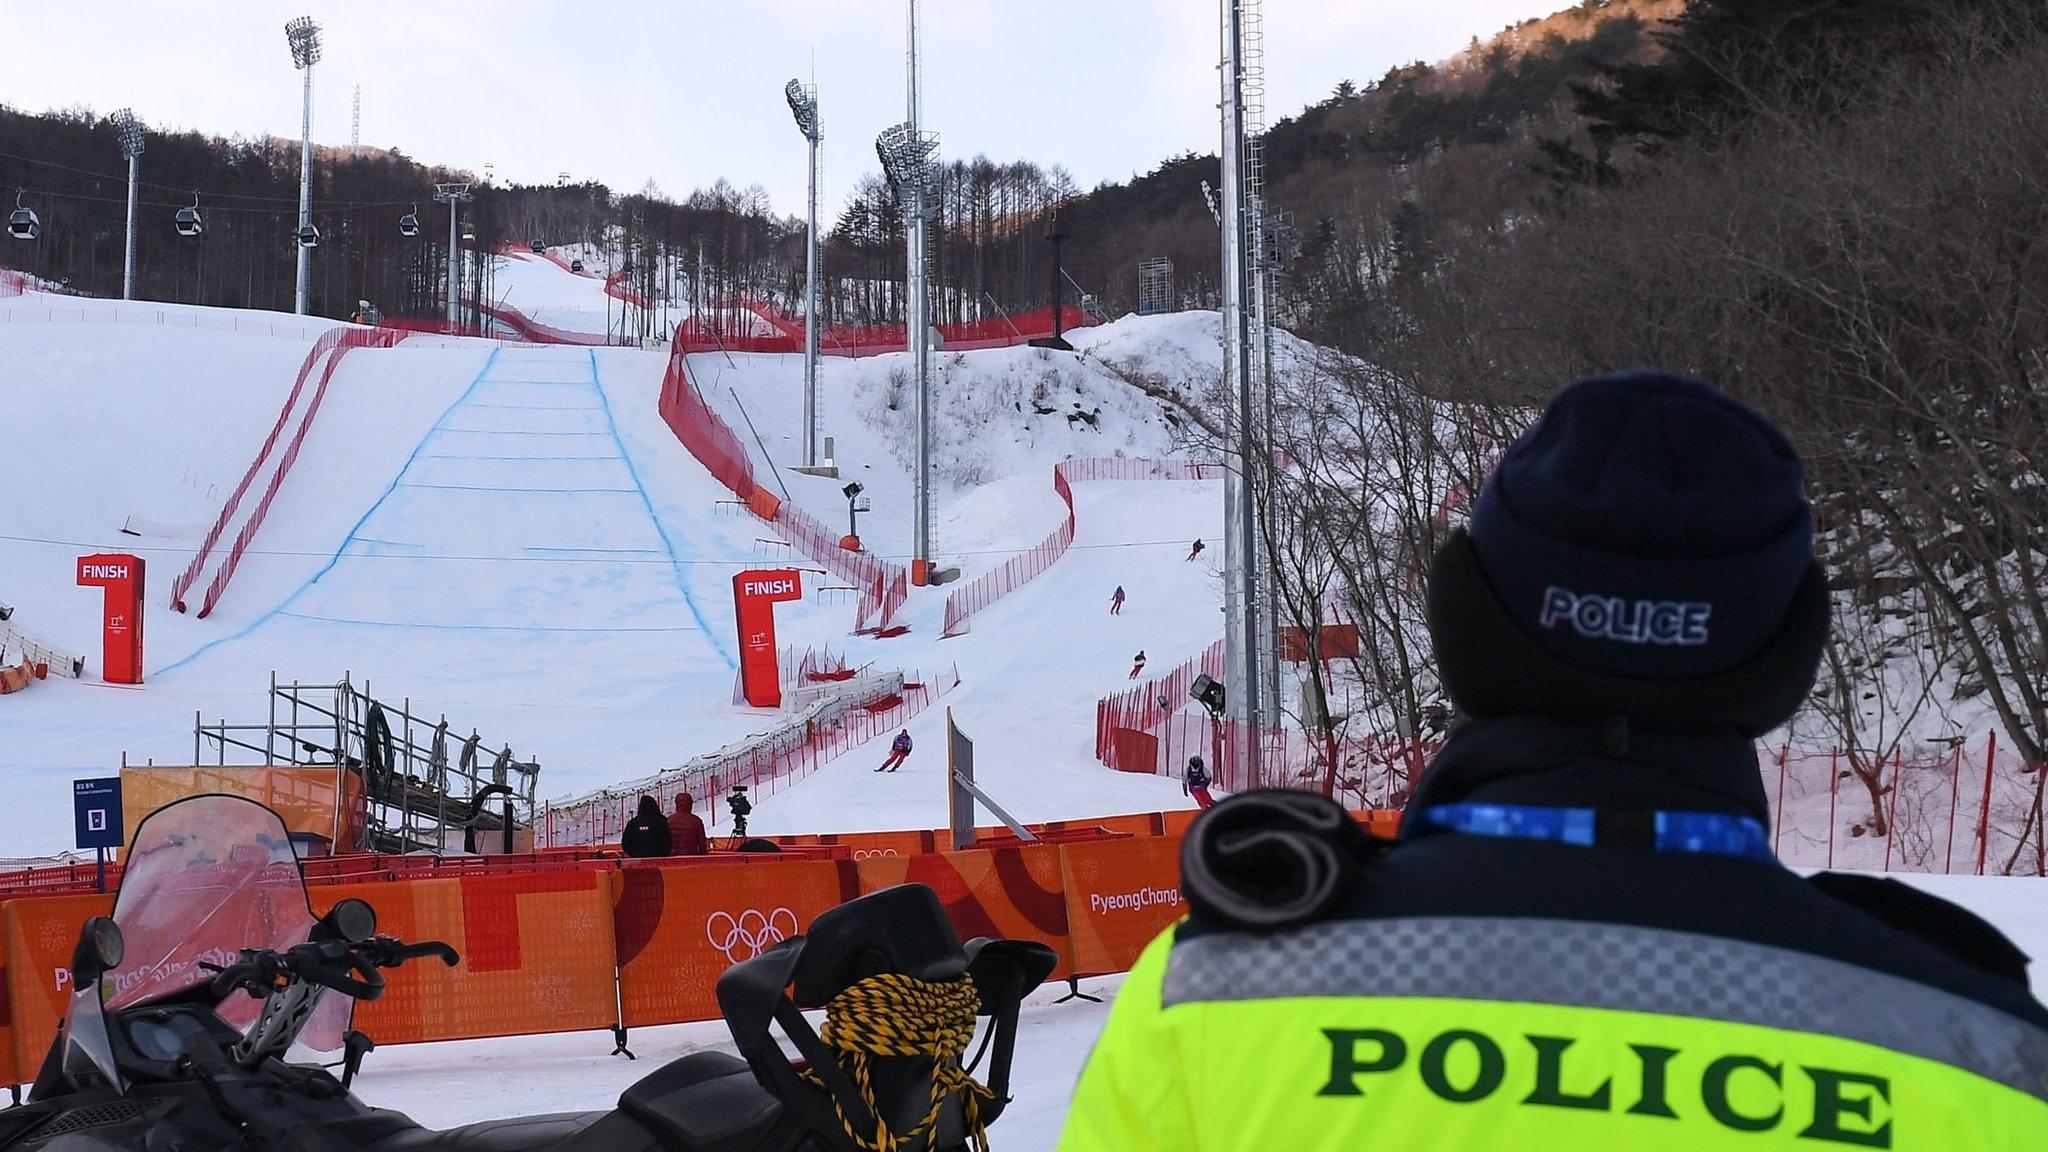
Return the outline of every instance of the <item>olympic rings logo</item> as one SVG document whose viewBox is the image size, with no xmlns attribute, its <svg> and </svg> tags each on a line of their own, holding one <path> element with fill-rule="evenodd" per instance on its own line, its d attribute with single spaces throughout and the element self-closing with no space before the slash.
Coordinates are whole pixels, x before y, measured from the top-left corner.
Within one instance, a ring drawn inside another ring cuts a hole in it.
<svg viewBox="0 0 2048 1152">
<path fill-rule="evenodd" d="M 706 929 L 708 942 L 732 963 L 755 958 L 772 946 L 797 934 L 798 926 L 795 914 L 787 907 L 779 907 L 768 913 L 746 908 L 737 918 L 724 911 L 715 912 L 708 918 Z"/>
<path fill-rule="evenodd" d="M 883 849 L 855 849 L 852 853 L 853 859 L 857 860 L 872 859 L 886 857 L 895 857 L 899 855 L 897 850 L 885 848 Z"/>
</svg>

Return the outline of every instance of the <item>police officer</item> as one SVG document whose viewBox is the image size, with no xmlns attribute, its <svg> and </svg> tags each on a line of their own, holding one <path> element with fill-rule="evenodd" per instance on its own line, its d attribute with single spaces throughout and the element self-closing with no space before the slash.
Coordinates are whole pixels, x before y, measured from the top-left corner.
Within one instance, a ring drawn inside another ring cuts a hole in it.
<svg viewBox="0 0 2048 1152">
<path fill-rule="evenodd" d="M 1729 1150 L 1864 1148 L 2033 1152 L 2048 1148 L 2048 1011 L 2028 993 L 2025 955 L 1970 913 L 1885 878 L 1794 874 L 1774 860 L 1754 739 L 1789 719 L 1812 684 L 1829 618 L 1798 457 L 1773 424 L 1706 385 L 1657 373 L 1585 381 L 1564 391 L 1503 457 L 1462 530 L 1434 557 L 1427 608 L 1443 685 L 1464 718 L 1406 806 L 1398 843 L 1369 842 L 1334 804 L 1306 793 L 1253 792 L 1224 801 L 1193 825 L 1182 849 L 1189 918 L 1149 946 L 1126 981 L 1078 1087 L 1061 1145 L 1064 1152 L 1273 1149 Z"/>
</svg>

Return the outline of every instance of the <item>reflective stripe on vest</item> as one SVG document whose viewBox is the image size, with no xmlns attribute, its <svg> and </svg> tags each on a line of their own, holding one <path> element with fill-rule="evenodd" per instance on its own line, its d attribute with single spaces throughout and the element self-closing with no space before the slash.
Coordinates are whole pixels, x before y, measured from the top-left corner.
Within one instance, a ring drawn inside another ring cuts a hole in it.
<svg viewBox="0 0 2048 1152">
<path fill-rule="evenodd" d="M 1268 937 L 1231 933 L 1196 937 L 1173 945 L 1163 981 L 1161 1005 L 1310 997 L 1418 998 L 1533 1003 L 1701 1019 L 1842 1038 L 1954 1067 L 2048 1103 L 2048 1032 L 1983 1004 L 1899 977 L 1791 950 L 1674 930 L 1544 919 L 1458 917 L 1328 922 Z"/>
</svg>

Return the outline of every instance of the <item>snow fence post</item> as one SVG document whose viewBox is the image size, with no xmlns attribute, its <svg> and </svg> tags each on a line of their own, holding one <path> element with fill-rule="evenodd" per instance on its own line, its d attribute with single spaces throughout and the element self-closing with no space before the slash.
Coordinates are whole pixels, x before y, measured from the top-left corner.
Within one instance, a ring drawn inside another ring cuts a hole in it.
<svg viewBox="0 0 2048 1152">
<path fill-rule="evenodd" d="M 1996 734 L 1995 729 L 1987 739 L 1985 759 L 1985 779 L 1978 826 L 1979 845 L 1976 870 L 1977 875 L 1984 876 L 1988 851 L 1988 825 L 1993 785 L 1996 748 Z"/>
</svg>

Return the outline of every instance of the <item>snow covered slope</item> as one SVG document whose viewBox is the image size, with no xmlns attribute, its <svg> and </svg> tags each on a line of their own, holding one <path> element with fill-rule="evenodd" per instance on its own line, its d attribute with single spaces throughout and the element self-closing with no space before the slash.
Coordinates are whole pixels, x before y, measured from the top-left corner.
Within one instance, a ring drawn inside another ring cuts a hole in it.
<svg viewBox="0 0 2048 1152">
<path fill-rule="evenodd" d="M 620 303 L 606 295 L 604 278 L 594 275 L 579 275 L 543 257 L 513 251 L 492 258 L 496 305 L 514 310 L 543 325 L 565 331 L 602 336 L 619 322 Z"/>
<path fill-rule="evenodd" d="M 800 563 L 751 517 L 719 515 L 727 495 L 678 444 L 655 410 L 663 356 L 635 350 L 497 346 L 477 341 L 420 339 L 347 357 L 292 476 L 218 610 L 206 622 L 166 611 L 162 596 L 268 427 L 318 323 L 190 309 L 209 329 L 29 320 L 36 297 L 8 304 L 25 315 L 0 325 L 0 401 L 19 437 L 29 497 L 0 507 L 0 596 L 48 641 L 96 654 L 97 599 L 71 584 L 71 558 L 101 548 L 138 551 L 153 565 L 147 684 L 140 691 L 51 681 L 7 702 L 0 780 L 22 799 L 0 821 L 19 853 L 63 848 L 64 782 L 131 757 L 189 761 L 192 718 L 260 719 L 269 673 L 316 683 L 348 674 L 541 759 L 544 792 L 555 796 L 641 775 L 766 727 L 769 717 L 732 707 L 731 573 L 752 564 Z M 1190 539 L 1216 536 L 1220 500 L 1212 483 L 1079 484 L 1080 532 L 1075 551 L 956 640 L 938 639 L 945 589 L 917 590 L 905 614 L 911 634 L 890 640 L 849 639 L 852 602 L 817 596 L 779 611 L 785 643 L 832 643 L 859 663 L 939 673 L 957 664 L 965 682 L 946 701 L 983 746 L 983 779 L 1023 819 L 1097 815 L 1186 804 L 1170 780 L 1110 774 L 1092 759 L 1093 701 L 1122 683 L 1140 647 L 1161 667 L 1188 657 L 1218 634 L 1218 584 L 1207 565 L 1181 563 Z M 1015 349 L 940 356 L 938 536 L 942 559 L 976 573 L 1039 541 L 1065 514 L 1050 485 L 1052 463 L 1069 455 L 1164 455 L 1175 435 L 1156 404 L 1083 357 Z M 871 548 L 901 557 L 910 536 L 903 356 L 826 363 L 824 418 L 846 476 L 867 484 L 877 507 L 861 524 Z M 873 777 L 869 755 L 854 754 L 760 808 L 756 827 L 778 832 L 934 825 L 944 817 L 937 753 L 944 712 L 932 710 L 913 729 L 925 752 L 894 778 Z M 801 369 L 796 356 L 695 357 L 704 392 L 766 463 L 794 464 Z M 782 472 L 790 493 L 833 523 L 845 514 L 839 483 Z M 1106 616 L 1108 594 L 1121 583 L 1133 598 L 1123 617 Z"/>
</svg>

